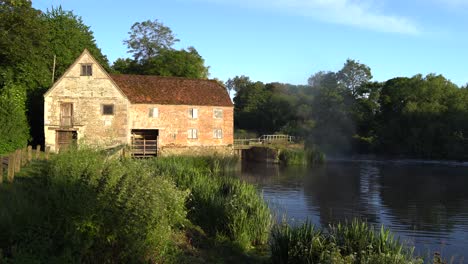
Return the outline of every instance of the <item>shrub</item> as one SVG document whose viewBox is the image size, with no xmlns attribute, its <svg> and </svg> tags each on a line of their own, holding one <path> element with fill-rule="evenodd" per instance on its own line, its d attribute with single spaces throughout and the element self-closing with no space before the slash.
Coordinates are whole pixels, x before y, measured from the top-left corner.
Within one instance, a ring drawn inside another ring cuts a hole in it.
<svg viewBox="0 0 468 264">
<path fill-rule="evenodd" d="M 10 249 L 10 256 L 17 261 L 21 258 L 34 257 L 38 262 L 59 263 L 118 263 L 155 262 L 165 258 L 171 246 L 171 231 L 183 225 L 186 218 L 185 201 L 188 193 L 177 189 L 170 179 L 154 176 L 144 162 L 108 160 L 96 151 L 86 150 L 71 151 L 54 156 L 48 165 L 42 185 L 34 185 L 35 188 L 40 188 L 43 196 L 29 197 L 29 202 L 38 199 L 44 216 L 32 225 L 19 230 L 8 238 L 16 249 Z M 27 196 L 27 189 L 12 195 Z"/>
</svg>

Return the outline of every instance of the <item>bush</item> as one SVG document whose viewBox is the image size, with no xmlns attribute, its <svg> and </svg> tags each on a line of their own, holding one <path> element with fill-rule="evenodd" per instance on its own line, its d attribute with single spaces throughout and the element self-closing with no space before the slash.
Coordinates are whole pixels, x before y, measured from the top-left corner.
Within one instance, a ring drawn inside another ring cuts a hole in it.
<svg viewBox="0 0 468 264">
<path fill-rule="evenodd" d="M 43 263 L 116 263 L 155 262 L 165 258 L 170 250 L 172 230 L 183 225 L 186 218 L 185 202 L 188 193 L 177 189 L 170 179 L 154 176 L 144 162 L 108 160 L 97 152 L 92 150 L 78 150 L 56 155 L 49 163 L 41 185 L 35 184 L 10 194 L 20 197 L 27 197 L 28 202 L 40 205 L 41 212 L 35 222 L 18 230 L 5 239 L 10 241 L 11 247 L 7 248 L 8 256 L 16 261 L 30 258 Z M 27 192 L 33 187 L 41 189 L 41 194 L 28 196 Z M 0 223 L 7 223 L 3 214 Z M 21 183 L 15 182 L 14 186 Z"/>
</svg>

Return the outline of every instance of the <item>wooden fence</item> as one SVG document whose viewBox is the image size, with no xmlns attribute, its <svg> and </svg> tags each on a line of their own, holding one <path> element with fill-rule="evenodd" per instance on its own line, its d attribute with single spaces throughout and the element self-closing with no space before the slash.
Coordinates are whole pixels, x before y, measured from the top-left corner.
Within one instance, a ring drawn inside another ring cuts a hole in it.
<svg viewBox="0 0 468 264">
<path fill-rule="evenodd" d="M 22 149 L 18 149 L 8 155 L 0 155 L 0 184 L 2 184 L 4 179 L 4 174 L 6 177 L 6 181 L 10 183 L 14 182 L 15 174 L 17 173 L 25 166 L 33 160 L 40 160 L 42 159 L 49 160 L 50 148 L 46 147 L 45 152 L 40 152 L 41 146 L 38 144 L 34 150 L 31 145 Z"/>
</svg>

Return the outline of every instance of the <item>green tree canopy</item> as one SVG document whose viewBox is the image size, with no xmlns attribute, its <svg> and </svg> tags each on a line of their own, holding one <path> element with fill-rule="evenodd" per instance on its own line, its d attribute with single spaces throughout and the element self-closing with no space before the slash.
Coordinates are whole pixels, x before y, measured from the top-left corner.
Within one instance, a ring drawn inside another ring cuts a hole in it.
<svg viewBox="0 0 468 264">
<path fill-rule="evenodd" d="M 123 42 L 127 44 L 130 53 L 133 53 L 133 59 L 126 59 L 120 58 L 115 61 L 112 67 L 115 72 L 126 74 L 138 74 L 147 75 L 170 76 L 205 79 L 209 77 L 209 67 L 205 65 L 205 61 L 194 47 L 190 47 L 186 49 L 176 50 L 172 48 L 173 44 L 178 41 L 173 34 L 171 29 L 156 20 L 152 21 L 148 20 L 143 22 L 136 23 L 132 26 L 129 39 Z"/>
<path fill-rule="evenodd" d="M 359 63 L 359 62 L 348 58 L 343 67 L 337 74 L 338 82 L 345 87 L 350 90 L 353 96 L 359 96 L 363 94 L 359 90 L 360 87 L 371 80 L 372 78 L 371 70 L 367 65 Z"/>
<path fill-rule="evenodd" d="M 131 28 L 129 34 L 129 39 L 123 41 L 127 45 L 129 50 L 128 52 L 133 54 L 135 61 L 148 60 L 160 54 L 161 50 L 165 50 L 172 49 L 173 44 L 179 41 L 172 32 L 170 28 L 161 23 L 156 19 L 152 21 L 150 20 L 134 23 Z"/>
<path fill-rule="evenodd" d="M 88 26 L 83 23 L 82 18 L 74 14 L 70 11 L 64 11 L 60 5 L 57 9 L 53 7 L 42 15 L 48 30 L 48 49 L 51 55 L 56 55 L 56 67 L 55 74 L 56 78 L 60 77 L 65 71 L 76 59 L 80 55 L 84 49 L 88 49 L 93 56 L 106 70 L 110 69 L 108 61 L 106 57 L 97 46 L 93 33 Z M 49 61 L 52 62 L 53 58 L 49 57 Z"/>
</svg>

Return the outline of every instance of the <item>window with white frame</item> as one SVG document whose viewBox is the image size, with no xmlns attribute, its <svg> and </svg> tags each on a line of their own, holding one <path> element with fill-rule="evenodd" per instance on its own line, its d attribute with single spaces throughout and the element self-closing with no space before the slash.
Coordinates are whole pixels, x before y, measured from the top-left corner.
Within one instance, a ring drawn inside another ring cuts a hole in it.
<svg viewBox="0 0 468 264">
<path fill-rule="evenodd" d="M 216 139 L 221 139 L 222 137 L 222 129 L 214 129 L 213 132 L 213 137 Z"/>
<path fill-rule="evenodd" d="M 189 129 L 188 132 L 188 138 L 191 139 L 197 139 L 198 137 L 197 129 Z"/>
<path fill-rule="evenodd" d="M 198 117 L 198 109 L 196 108 L 193 108 L 189 109 L 189 117 L 193 119 L 199 118 Z"/>
<path fill-rule="evenodd" d="M 158 118 L 159 116 L 159 112 L 158 108 L 154 107 L 155 108 L 149 108 L 149 117 L 154 118 Z"/>
<path fill-rule="evenodd" d="M 214 118 L 218 119 L 222 119 L 223 117 L 223 109 L 217 108 L 216 107 L 213 111 L 213 114 Z"/>
</svg>

